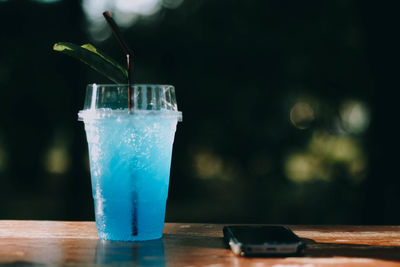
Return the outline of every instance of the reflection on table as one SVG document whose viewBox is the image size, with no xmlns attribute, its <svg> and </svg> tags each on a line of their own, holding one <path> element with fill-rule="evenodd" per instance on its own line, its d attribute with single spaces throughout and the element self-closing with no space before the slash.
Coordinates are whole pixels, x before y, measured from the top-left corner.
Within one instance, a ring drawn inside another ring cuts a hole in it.
<svg viewBox="0 0 400 267">
<path fill-rule="evenodd" d="M 97 264 L 101 264 L 105 265 L 110 264 L 114 264 L 131 263 L 138 266 L 155 266 L 164 267 L 165 265 L 164 245 L 162 239 L 149 241 L 133 243 L 134 242 L 123 242 L 113 241 L 99 240 L 97 243 L 95 257 L 94 262 Z"/>
</svg>

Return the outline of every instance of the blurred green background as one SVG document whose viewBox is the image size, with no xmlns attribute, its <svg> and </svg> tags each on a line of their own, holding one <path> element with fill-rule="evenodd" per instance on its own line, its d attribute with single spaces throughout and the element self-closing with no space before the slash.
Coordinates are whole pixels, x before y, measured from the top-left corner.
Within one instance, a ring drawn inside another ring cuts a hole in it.
<svg viewBox="0 0 400 267">
<path fill-rule="evenodd" d="M 77 112 L 83 107 L 85 84 L 110 82 L 76 60 L 52 51 L 53 43 L 59 41 L 93 44 L 123 63 L 124 57 L 101 14 L 107 8 L 121 27 L 125 37 L 135 53 L 135 82 L 175 84 L 179 109 L 183 111 L 183 122 L 178 125 L 174 147 L 166 221 L 313 224 L 400 224 L 400 184 L 398 171 L 399 143 L 395 129 L 399 114 L 396 93 L 398 89 L 398 25 L 395 3 L 350 0 L 346 1 L 192 0 L 140 0 L 124 1 L 0 0 L 0 219 L 94 220 L 87 147 L 82 121 L 77 122 Z"/>
</svg>

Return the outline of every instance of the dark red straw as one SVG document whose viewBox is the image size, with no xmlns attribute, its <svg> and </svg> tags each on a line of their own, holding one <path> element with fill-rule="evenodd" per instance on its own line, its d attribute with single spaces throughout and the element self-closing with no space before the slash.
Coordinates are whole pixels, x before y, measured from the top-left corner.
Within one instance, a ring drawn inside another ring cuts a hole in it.
<svg viewBox="0 0 400 267">
<path fill-rule="evenodd" d="M 128 48 L 127 44 L 123 38 L 121 33 L 117 25 L 113 19 L 108 11 L 104 11 L 103 15 L 111 28 L 114 35 L 117 40 L 118 41 L 126 56 L 127 67 L 128 75 L 128 106 L 129 112 L 131 109 L 131 94 L 132 74 L 131 76 L 133 69 L 133 60 L 132 62 L 133 55 L 132 51 Z"/>
<path fill-rule="evenodd" d="M 103 15 L 111 28 L 115 37 L 119 43 L 123 50 L 126 56 L 128 76 L 128 107 L 129 113 L 131 110 L 131 90 L 132 78 L 131 74 L 133 69 L 133 62 L 131 63 L 133 56 L 133 54 L 122 37 L 122 35 L 118 27 L 112 18 L 109 12 L 105 11 Z M 133 192 L 132 197 L 133 208 L 132 215 L 132 230 L 131 234 L 134 236 L 138 235 L 137 212 L 137 207 L 136 209 L 137 201 L 137 194 Z"/>
</svg>

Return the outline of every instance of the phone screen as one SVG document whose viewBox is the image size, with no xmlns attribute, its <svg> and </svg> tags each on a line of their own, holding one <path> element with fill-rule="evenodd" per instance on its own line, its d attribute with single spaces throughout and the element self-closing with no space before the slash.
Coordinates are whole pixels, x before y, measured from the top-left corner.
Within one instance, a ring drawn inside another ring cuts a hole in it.
<svg viewBox="0 0 400 267">
<path fill-rule="evenodd" d="M 292 231 L 285 227 L 281 226 L 259 226 L 261 227 L 253 226 L 250 227 L 246 226 L 242 227 L 240 226 L 229 227 L 234 237 L 240 242 L 246 244 L 253 244 L 276 243 L 295 243 L 301 241 Z"/>
</svg>

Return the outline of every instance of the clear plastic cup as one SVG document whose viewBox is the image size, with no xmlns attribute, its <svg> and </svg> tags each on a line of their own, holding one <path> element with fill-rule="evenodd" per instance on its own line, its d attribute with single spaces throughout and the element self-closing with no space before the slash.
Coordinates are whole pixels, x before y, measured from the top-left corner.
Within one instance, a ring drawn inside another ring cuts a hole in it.
<svg viewBox="0 0 400 267">
<path fill-rule="evenodd" d="M 161 238 L 164 224 L 166 203 L 168 191 L 172 149 L 177 122 L 182 120 L 182 113 L 177 110 L 174 87 L 170 85 L 139 85 L 131 86 L 131 100 L 132 108 L 128 111 L 128 85 L 112 85 L 92 84 L 87 86 L 86 97 L 84 107 L 78 114 L 79 120 L 84 122 L 88 144 L 93 197 L 95 206 L 96 227 L 100 238 L 108 240 L 133 241 L 141 241 Z"/>
</svg>

